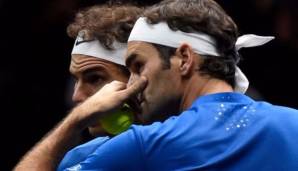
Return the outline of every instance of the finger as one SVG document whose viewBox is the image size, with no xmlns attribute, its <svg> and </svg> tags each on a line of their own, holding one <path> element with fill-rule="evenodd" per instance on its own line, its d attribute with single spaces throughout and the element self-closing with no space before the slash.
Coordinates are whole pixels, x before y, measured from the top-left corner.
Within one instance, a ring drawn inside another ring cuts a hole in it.
<svg viewBox="0 0 298 171">
<path fill-rule="evenodd" d="M 126 83 L 118 81 L 115 80 L 115 81 L 110 82 L 108 86 L 113 88 L 115 90 L 122 90 L 126 88 Z"/>
<path fill-rule="evenodd" d="M 124 90 L 122 92 L 125 99 L 126 99 L 135 95 L 140 92 L 146 87 L 147 83 L 147 78 L 143 76 L 141 77 Z"/>
<path fill-rule="evenodd" d="M 105 84 L 102 88 L 98 89 L 96 93 L 92 96 L 102 96 L 103 93 L 107 93 L 107 92 L 111 93 L 112 92 L 117 92 L 122 90 L 126 88 L 126 84 L 122 82 L 118 81 L 112 81 L 112 82 Z"/>
<path fill-rule="evenodd" d="M 114 80 L 112 81 L 108 84 L 121 85 L 126 85 L 126 83 L 120 81 Z"/>
</svg>

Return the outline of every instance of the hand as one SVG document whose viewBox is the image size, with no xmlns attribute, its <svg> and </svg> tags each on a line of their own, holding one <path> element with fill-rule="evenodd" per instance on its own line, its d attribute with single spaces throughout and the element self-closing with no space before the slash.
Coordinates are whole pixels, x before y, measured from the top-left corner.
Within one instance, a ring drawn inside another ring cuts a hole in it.
<svg viewBox="0 0 298 171">
<path fill-rule="evenodd" d="M 83 103 L 77 107 L 78 112 L 74 112 L 76 121 L 83 123 L 83 127 L 87 127 L 91 125 L 106 114 L 114 110 L 125 102 L 129 99 L 134 96 L 140 92 L 145 88 L 147 81 L 146 77 L 141 77 L 137 80 L 128 87 L 124 82 L 114 81 L 106 85 Z"/>
</svg>

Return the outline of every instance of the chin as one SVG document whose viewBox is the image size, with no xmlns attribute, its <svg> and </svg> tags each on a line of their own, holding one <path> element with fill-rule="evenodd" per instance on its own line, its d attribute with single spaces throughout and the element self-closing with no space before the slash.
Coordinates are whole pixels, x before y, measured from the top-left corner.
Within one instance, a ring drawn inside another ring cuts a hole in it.
<svg viewBox="0 0 298 171">
<path fill-rule="evenodd" d="M 173 115 L 172 113 L 166 110 L 162 110 L 165 109 L 169 108 L 167 107 L 162 107 L 164 108 L 157 106 L 150 106 L 152 107 L 148 107 L 142 108 L 142 118 L 145 124 L 150 124 L 154 122 L 162 122 L 169 118 L 169 117 Z"/>
<path fill-rule="evenodd" d="M 150 124 L 154 122 L 155 121 L 157 120 L 154 119 L 154 115 L 155 115 L 152 111 L 146 110 L 142 110 L 142 116 L 141 114 L 142 119 L 142 122 L 145 124 Z"/>
</svg>

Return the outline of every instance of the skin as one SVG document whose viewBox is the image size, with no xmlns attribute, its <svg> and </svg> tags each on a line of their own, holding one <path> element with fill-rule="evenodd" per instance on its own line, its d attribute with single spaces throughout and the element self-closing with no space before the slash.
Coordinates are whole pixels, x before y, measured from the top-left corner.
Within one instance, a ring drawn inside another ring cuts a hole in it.
<svg viewBox="0 0 298 171">
<path fill-rule="evenodd" d="M 171 65 L 170 69 L 164 69 L 162 66 L 163 61 L 159 56 L 157 49 L 153 45 L 149 43 L 137 41 L 128 42 L 128 49 L 126 59 L 126 66 L 130 69 L 131 75 L 129 82 L 130 85 L 141 76 L 148 78 L 148 85 L 141 94 L 139 98 L 141 102 L 142 118 L 147 122 L 152 122 L 158 120 L 165 120 L 169 115 L 178 114 L 189 107 L 196 98 L 203 95 L 221 92 L 232 92 L 233 90 L 231 86 L 225 82 L 221 80 L 209 77 L 209 76 L 199 74 L 197 70 L 199 65 L 202 60 L 200 56 L 192 51 L 191 46 L 184 44 L 177 48 L 175 55 L 171 57 L 170 61 Z"/>
<path fill-rule="evenodd" d="M 150 44 L 146 43 L 144 44 L 132 43 L 129 47 L 126 62 L 127 67 L 130 69 L 131 75 L 128 85 L 132 84 L 134 81 L 139 79 L 142 75 L 148 78 L 148 84 L 145 90 L 138 96 L 142 112 L 141 111 L 144 122 L 149 122 L 157 120 L 162 120 L 166 119 L 170 115 L 177 114 L 179 107 L 180 101 L 178 97 L 181 96 L 181 80 L 177 74 L 176 74 L 179 69 L 177 65 L 173 65 L 170 69 L 163 69 L 162 64 L 158 51 Z M 176 63 L 175 58 L 170 62 Z M 176 84 L 170 84 L 174 82 Z"/>
<path fill-rule="evenodd" d="M 130 98 L 134 97 L 138 93 L 142 91 L 145 87 L 147 82 L 146 78 L 142 77 L 129 86 L 128 88 L 125 82 L 113 81 L 105 85 L 101 90 L 97 92 L 89 98 L 73 109 L 73 111 L 68 114 L 64 120 L 60 123 L 27 153 L 15 167 L 13 170 L 16 171 L 41 171 L 54 171 L 64 155 L 67 151 L 79 143 L 80 136 L 83 130 L 93 125 L 101 118 L 105 116 L 120 106 L 126 101 Z"/>
<path fill-rule="evenodd" d="M 94 94 L 99 90 L 106 84 L 111 82 L 115 80 L 127 83 L 128 79 L 127 75 L 123 74 L 123 70 L 119 69 L 119 65 L 113 63 L 105 60 L 89 56 L 84 55 L 74 54 L 71 59 L 70 72 L 76 81 L 72 98 L 73 102 L 77 104 L 81 103 Z M 98 122 L 88 128 L 90 134 L 95 137 L 97 136 L 101 136 L 106 134 L 98 120 Z"/>
<path fill-rule="evenodd" d="M 73 111 L 44 138 L 27 153 L 14 169 L 16 171 L 25 171 L 29 170 L 34 171 L 44 170 L 42 171 L 54 170 L 64 154 L 72 147 L 78 143 L 78 140 L 83 130 L 95 124 L 98 120 L 117 108 L 129 99 L 137 95 L 141 100 L 142 115 L 148 122 L 152 121 L 156 118 L 163 118 L 171 113 L 178 113 L 188 108 L 195 99 L 203 95 L 222 92 L 233 92 L 232 87 L 223 81 L 200 74 L 197 67 L 201 61 L 201 57 L 191 50 L 191 46 L 184 44 L 177 48 L 175 55 L 171 58 L 171 68 L 166 70 L 162 68 L 162 62 L 153 46 L 148 43 L 140 42 L 129 42 L 126 62 L 132 74 L 130 78 L 128 87 L 125 83 L 114 81 L 106 85 L 92 96 L 73 109 Z M 178 103 L 178 107 L 170 106 Z M 145 49 L 150 49 L 151 53 Z M 156 112 L 165 112 L 159 114 Z"/>
</svg>

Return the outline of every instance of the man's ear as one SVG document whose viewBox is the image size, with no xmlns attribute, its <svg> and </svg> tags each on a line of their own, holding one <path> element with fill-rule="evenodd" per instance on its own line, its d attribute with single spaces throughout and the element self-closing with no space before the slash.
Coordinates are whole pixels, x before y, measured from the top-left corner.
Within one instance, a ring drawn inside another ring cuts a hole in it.
<svg viewBox="0 0 298 171">
<path fill-rule="evenodd" d="M 193 52 L 191 46 L 185 43 L 178 48 L 177 48 L 176 52 L 176 56 L 180 58 L 180 67 L 179 65 L 180 72 L 182 76 L 188 76 L 191 72 L 195 62 L 194 58 L 196 57 Z"/>
</svg>

